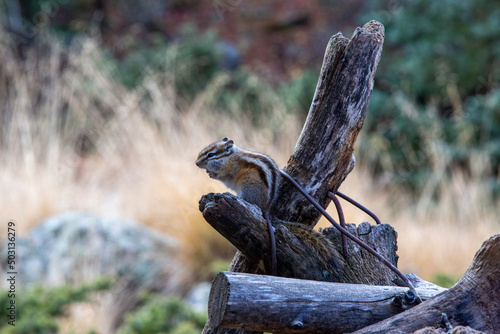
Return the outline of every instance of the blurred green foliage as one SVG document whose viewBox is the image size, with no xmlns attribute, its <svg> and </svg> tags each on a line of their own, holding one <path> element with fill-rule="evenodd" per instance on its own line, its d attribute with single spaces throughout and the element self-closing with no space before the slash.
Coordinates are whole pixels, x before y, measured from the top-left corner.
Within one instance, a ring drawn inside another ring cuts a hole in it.
<svg viewBox="0 0 500 334">
<path fill-rule="evenodd" d="M 207 319 L 206 315 L 199 314 L 193 311 L 181 300 L 174 297 L 168 297 L 152 294 L 148 294 L 143 297 L 144 305 L 135 311 L 127 315 L 124 326 L 121 327 L 117 334 L 155 334 L 159 333 L 180 334 L 193 334 L 201 332 Z"/>
<path fill-rule="evenodd" d="M 500 2 L 481 0 L 434 1 L 430 0 L 375 0 L 366 3 L 359 25 L 375 18 L 384 24 L 386 31 L 384 48 L 362 135 L 358 143 L 358 161 L 370 165 L 375 174 L 388 176 L 392 182 L 400 184 L 417 193 L 434 178 L 448 176 L 452 170 L 459 169 L 476 180 L 483 180 L 493 193 L 500 196 L 500 22 Z M 306 70 L 300 75 L 286 82 L 273 83 L 241 66 L 228 67 L 224 65 L 227 55 L 227 49 L 217 35 L 211 31 L 201 32 L 188 25 L 179 29 L 177 38 L 171 40 L 157 32 L 148 32 L 147 37 L 130 35 L 122 36 L 120 43 L 123 53 L 120 57 L 109 53 L 103 63 L 113 65 L 115 75 L 130 89 L 139 89 L 150 76 L 168 81 L 175 90 L 174 95 L 180 111 L 194 102 L 200 102 L 209 109 L 237 117 L 244 116 L 258 126 L 265 125 L 272 130 L 278 127 L 279 118 L 271 119 L 277 113 L 284 112 L 305 115 L 309 109 L 320 68 Z M 27 12 L 35 12 L 51 1 L 28 2 Z M 86 1 L 61 5 L 76 12 L 79 6 L 88 6 Z"/>
<path fill-rule="evenodd" d="M 452 102 L 449 95 L 449 85 L 456 85 L 461 98 L 485 92 L 498 85 L 500 77 L 500 19 L 500 3 L 484 0 L 461 0 L 445 1 L 419 0 L 383 1 L 379 0 L 370 2 L 369 12 L 377 18 L 386 26 L 386 37 L 383 55 L 377 76 L 378 80 L 392 89 L 399 90 L 406 94 L 416 97 L 417 101 L 438 103 L 443 109 L 451 107 Z"/>
<path fill-rule="evenodd" d="M 173 83 L 177 93 L 182 99 L 190 101 L 194 99 L 199 92 L 203 90 L 218 72 L 222 70 L 220 66 L 221 58 L 221 53 L 217 45 L 216 35 L 212 32 L 198 33 L 191 25 L 187 25 L 182 28 L 179 40 L 169 41 L 159 34 L 152 33 L 146 42 L 135 37 L 131 37 L 122 42 L 129 51 L 123 59 L 117 60 L 110 56 L 115 62 L 115 67 L 122 82 L 129 88 L 134 88 L 141 84 L 144 78 L 149 75 L 156 75 L 167 74 L 168 78 Z"/>
<path fill-rule="evenodd" d="M 453 276 L 446 273 L 437 273 L 432 277 L 430 281 L 439 286 L 446 288 L 451 288 L 454 284 L 458 282 L 459 278 Z"/>
<path fill-rule="evenodd" d="M 317 83 L 320 70 L 319 69 L 320 64 L 319 63 L 317 69 L 309 69 L 305 71 L 299 76 L 289 81 L 284 83 L 279 87 L 278 91 L 286 107 L 289 111 L 306 115 L 309 111 Z"/>
<path fill-rule="evenodd" d="M 437 172 L 445 176 L 454 168 L 459 168 L 477 179 L 484 179 L 493 192 L 499 195 L 500 133 L 500 97 L 498 88 L 500 81 L 500 3 L 483 0 L 475 1 L 468 0 L 440 1 L 423 0 L 419 1 L 404 0 L 400 1 L 374 1 L 370 3 L 363 21 L 374 18 L 379 20 L 385 25 L 386 39 L 364 128 L 366 135 L 360 144 L 361 158 L 365 158 L 375 171 L 392 174 L 394 179 L 418 191 Z"/>
<path fill-rule="evenodd" d="M 0 323 L 0 333 L 5 334 L 47 334 L 56 333 L 58 329 L 57 321 L 57 317 L 64 315 L 65 308 L 70 304 L 76 302 L 80 302 L 89 300 L 90 295 L 95 292 L 109 290 L 112 285 L 112 280 L 103 278 L 92 283 L 86 284 L 76 287 L 63 286 L 54 288 L 45 288 L 38 286 L 31 288 L 20 288 L 16 290 L 14 298 L 9 298 L 7 291 L 0 292 L 0 305 L 10 305 L 11 300 L 15 300 L 16 312 L 16 317 L 15 326 L 9 325 L 6 319 L 9 319 L 9 310 L 4 306 L 0 311 L 0 317 L 5 320 Z"/>
<path fill-rule="evenodd" d="M 181 29 L 180 38 L 170 42 L 158 35 L 153 37 L 146 43 L 135 38 L 131 38 L 127 43 L 127 47 L 130 51 L 123 60 L 115 60 L 111 55 L 110 58 L 119 77 L 125 86 L 132 89 L 140 86 L 145 78 L 150 75 L 163 76 L 173 84 L 176 95 L 182 101 L 190 103 L 203 94 L 207 96 L 207 103 L 213 110 L 225 112 L 235 115 L 244 115 L 256 124 L 262 121 L 264 115 L 268 116 L 274 111 L 277 104 L 281 104 L 290 112 L 299 112 L 304 114 L 308 111 L 317 80 L 317 72 L 310 70 L 289 81 L 281 83 L 278 87 L 274 87 L 264 78 L 258 76 L 243 68 L 227 69 L 224 65 L 224 54 L 223 47 L 217 35 L 211 31 L 200 33 L 193 26 L 187 25 Z"/>
<path fill-rule="evenodd" d="M 219 259 L 221 260 L 215 260 L 210 263 L 209 268 L 210 273 L 215 277 L 220 271 L 226 271 L 229 267 L 231 263 L 231 260 L 225 260 Z"/>
<path fill-rule="evenodd" d="M 16 312 L 15 326 L 8 325 L 9 311 L 5 306 L 0 311 L 0 316 L 6 320 L 0 323 L 0 334 L 52 334 L 58 332 L 58 318 L 65 315 L 66 307 L 72 303 L 90 301 L 92 293 L 111 290 L 114 282 L 106 277 L 91 283 L 82 285 L 78 287 L 63 286 L 51 288 L 37 286 L 30 288 L 21 288 L 16 291 L 14 299 L 8 297 L 7 290 L 0 293 L 0 305 L 10 305 L 10 300 L 15 300 Z M 126 315 L 125 323 L 117 333 L 122 334 L 155 334 L 159 333 L 180 334 L 187 334 L 200 333 L 207 319 L 206 315 L 196 313 L 183 301 L 175 297 L 170 297 L 146 292 L 142 297 L 142 306 L 136 310 Z"/>
</svg>

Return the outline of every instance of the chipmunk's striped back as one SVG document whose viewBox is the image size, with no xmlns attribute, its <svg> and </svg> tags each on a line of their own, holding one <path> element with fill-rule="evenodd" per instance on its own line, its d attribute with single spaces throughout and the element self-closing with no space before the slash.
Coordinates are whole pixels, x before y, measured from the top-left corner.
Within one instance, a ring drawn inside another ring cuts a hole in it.
<svg viewBox="0 0 500 334">
<path fill-rule="evenodd" d="M 260 153 L 244 150 L 240 149 L 240 154 L 239 158 L 244 162 L 243 165 L 246 164 L 248 169 L 257 169 L 260 178 L 266 187 L 267 189 L 269 206 L 274 202 L 277 193 L 279 173 L 278 172 L 278 167 L 274 161 L 268 156 Z"/>
<path fill-rule="evenodd" d="M 201 151 L 196 161 L 196 165 L 201 168 L 206 169 L 210 177 L 221 181 L 227 186 L 237 192 L 239 197 L 247 201 L 260 207 L 266 215 L 275 199 L 278 187 L 279 179 L 278 167 L 274 161 L 266 155 L 241 149 L 236 146 L 232 140 L 225 138 L 220 141 L 211 144 Z"/>
</svg>

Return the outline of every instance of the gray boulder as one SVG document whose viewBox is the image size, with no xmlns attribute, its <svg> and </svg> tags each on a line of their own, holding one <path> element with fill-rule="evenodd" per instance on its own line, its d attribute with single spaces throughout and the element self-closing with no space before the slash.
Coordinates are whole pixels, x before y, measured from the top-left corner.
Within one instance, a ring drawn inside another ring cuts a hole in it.
<svg viewBox="0 0 500 334">
<path fill-rule="evenodd" d="M 173 256 L 177 242 L 172 238 L 134 222 L 100 217 L 86 213 L 68 212 L 47 219 L 25 236 L 16 240 L 16 264 L 18 283 L 22 285 L 37 283 L 46 286 L 55 286 L 63 284 L 77 284 L 94 280 L 104 275 L 119 278 L 158 290 L 164 290 L 170 286 L 170 273 L 179 266 Z M 2 262 L 3 270 L 6 271 L 6 263 Z M 6 245 L 4 245 L 2 254 L 6 254 Z"/>
<path fill-rule="evenodd" d="M 101 217 L 86 213 L 76 212 L 68 212 L 46 219 L 25 236 L 16 239 L 16 287 L 37 284 L 45 287 L 65 284 L 76 285 L 86 282 L 91 282 L 103 276 L 113 277 L 116 283 L 111 291 L 102 297 L 103 314 L 110 314 L 106 321 L 107 332 L 114 332 L 123 322 L 124 315 L 139 305 L 141 291 L 151 291 L 167 294 L 181 295 L 183 268 L 174 255 L 178 248 L 175 239 L 135 222 Z M 2 252 L 5 259 L 7 254 L 7 243 L 3 243 Z M 2 272 L 7 272 L 6 261 L 2 261 Z M 2 284 L 5 289 L 8 282 L 5 279 Z"/>
</svg>

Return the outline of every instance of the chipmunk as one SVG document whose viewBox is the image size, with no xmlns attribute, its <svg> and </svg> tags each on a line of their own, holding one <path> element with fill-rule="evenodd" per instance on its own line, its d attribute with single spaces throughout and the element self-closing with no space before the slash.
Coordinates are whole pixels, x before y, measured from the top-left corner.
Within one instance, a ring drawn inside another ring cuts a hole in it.
<svg viewBox="0 0 500 334">
<path fill-rule="evenodd" d="M 266 155 L 241 149 L 234 144 L 234 141 L 226 137 L 219 141 L 211 144 L 201 151 L 195 163 L 199 168 L 206 169 L 210 177 L 223 182 L 227 187 L 236 191 L 239 197 L 248 202 L 257 205 L 262 211 L 264 215 L 267 215 L 275 199 L 279 182 L 278 166 L 271 158 Z"/>
<path fill-rule="evenodd" d="M 240 198 L 259 207 L 262 211 L 263 215 L 267 222 L 269 231 L 272 261 L 271 259 L 273 275 L 277 274 L 276 248 L 274 234 L 274 230 L 269 217 L 270 210 L 276 198 L 278 186 L 281 181 L 280 171 L 276 163 L 267 155 L 242 149 L 236 146 L 233 141 L 226 137 L 220 141 L 212 143 L 200 152 L 195 164 L 200 168 L 205 169 L 211 178 L 221 181 L 229 188 L 235 190 Z M 299 239 L 320 253 L 329 252 L 324 243 L 329 241 L 317 232 L 291 226 L 294 232 Z M 331 258 L 330 254 L 324 257 Z M 338 267 L 336 262 L 333 267 Z"/>
<path fill-rule="evenodd" d="M 210 177 L 221 181 L 229 188 L 235 190 L 240 198 L 259 207 L 262 211 L 263 215 L 267 222 L 270 241 L 272 259 L 271 262 L 273 275 L 277 275 L 276 243 L 274 236 L 274 228 L 271 223 L 269 214 L 273 204 L 276 199 L 278 186 L 282 176 L 290 182 L 342 233 L 375 256 L 399 276 L 406 284 L 416 297 L 417 301 L 422 301 L 412 284 L 399 270 L 376 251 L 353 235 L 342 226 L 338 225 L 320 205 L 317 201 L 313 198 L 287 173 L 279 169 L 276 163 L 266 155 L 241 149 L 235 145 L 233 141 L 225 137 L 220 141 L 212 143 L 200 152 L 195 163 L 199 168 L 206 169 Z M 333 260 L 323 265 L 336 270 L 340 267 L 330 252 L 333 247 L 325 245 L 332 242 L 317 232 L 295 227 L 299 224 L 291 224 L 292 230 L 295 235 L 309 247 L 317 251 L 322 262 L 327 259 Z M 370 215 L 379 223 L 380 222 L 373 213 L 352 199 L 336 191 L 336 193 Z M 334 193 L 328 193 L 332 200 L 337 201 Z M 343 215 L 339 209 L 339 217 Z"/>
<path fill-rule="evenodd" d="M 279 177 L 278 166 L 271 158 L 266 155 L 241 149 L 234 144 L 234 141 L 226 137 L 219 141 L 211 144 L 201 151 L 195 163 L 200 168 L 205 169 L 211 178 L 221 181 L 229 188 L 235 190 L 240 198 L 252 204 L 256 205 L 260 208 L 267 223 L 270 240 L 271 256 L 271 270 L 273 275 L 277 275 L 276 242 L 275 244 L 274 229 L 271 223 L 269 216 L 270 209 L 275 200 L 278 187 Z"/>
</svg>

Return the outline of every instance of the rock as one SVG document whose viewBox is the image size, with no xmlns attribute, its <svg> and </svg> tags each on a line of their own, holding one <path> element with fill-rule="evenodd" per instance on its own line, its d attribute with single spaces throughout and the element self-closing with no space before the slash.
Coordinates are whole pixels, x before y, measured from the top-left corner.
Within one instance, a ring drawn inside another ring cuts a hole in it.
<svg viewBox="0 0 500 334">
<path fill-rule="evenodd" d="M 22 285 L 27 285 L 35 283 L 47 286 L 55 286 L 63 284 L 76 284 L 92 281 L 104 275 L 120 278 L 125 278 L 142 286 L 163 290 L 169 285 L 169 273 L 179 265 L 173 257 L 173 252 L 176 248 L 176 241 L 172 238 L 152 230 L 147 227 L 131 221 L 104 218 L 85 213 L 75 212 L 68 212 L 47 219 L 25 236 L 17 239 L 16 248 L 18 283 Z M 2 270 L 6 271 L 6 262 L 2 262 Z M 6 244 L 1 251 L 6 255 Z"/>
<path fill-rule="evenodd" d="M 16 240 L 17 285 L 22 286 L 37 284 L 45 287 L 66 284 L 75 285 L 93 281 L 102 276 L 110 276 L 116 279 L 116 284 L 108 294 L 102 295 L 99 304 L 101 314 L 106 314 L 106 332 L 114 332 L 123 323 L 124 315 L 137 307 L 141 303 L 140 295 L 141 291 L 153 291 L 158 293 L 179 295 L 182 284 L 182 266 L 174 255 L 177 245 L 176 241 L 172 238 L 132 221 L 105 218 L 81 212 L 68 212 L 49 218 L 42 222 L 26 236 Z M 6 271 L 6 260 L 2 264 L 2 271 Z M 5 256 L 7 250 L 4 244 L 2 251 Z M 4 289 L 7 282 L 3 280 Z"/>
<path fill-rule="evenodd" d="M 208 313 L 208 303 L 211 286 L 211 283 L 207 282 L 202 282 L 193 287 L 189 292 L 185 298 L 185 300 L 190 307 L 197 312 L 202 313 Z"/>
</svg>

